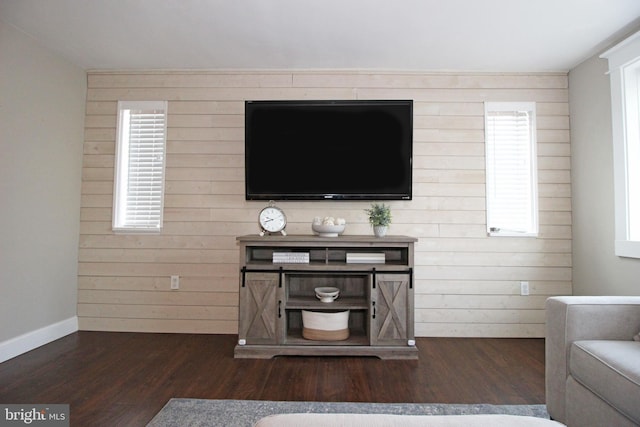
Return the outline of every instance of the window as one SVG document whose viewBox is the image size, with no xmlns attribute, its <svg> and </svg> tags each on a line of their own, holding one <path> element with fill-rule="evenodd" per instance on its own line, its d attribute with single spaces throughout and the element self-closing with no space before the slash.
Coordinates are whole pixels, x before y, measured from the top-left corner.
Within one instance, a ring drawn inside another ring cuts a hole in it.
<svg viewBox="0 0 640 427">
<path fill-rule="evenodd" d="M 608 59 L 611 91 L 614 183 L 615 215 L 615 252 L 617 256 L 640 258 L 640 33 L 636 33 L 600 56 Z"/>
<path fill-rule="evenodd" d="M 497 102 L 486 102 L 485 107 L 485 134 L 487 231 L 489 235 L 502 236 L 536 236 L 538 232 L 537 179 L 536 136 L 536 124 L 535 103 Z"/>
<path fill-rule="evenodd" d="M 113 230 L 117 231 L 138 232 L 160 232 L 162 225 L 166 136 L 166 121 L 167 103 L 163 101 L 122 102 L 118 103 L 118 124 L 114 189 Z"/>
</svg>

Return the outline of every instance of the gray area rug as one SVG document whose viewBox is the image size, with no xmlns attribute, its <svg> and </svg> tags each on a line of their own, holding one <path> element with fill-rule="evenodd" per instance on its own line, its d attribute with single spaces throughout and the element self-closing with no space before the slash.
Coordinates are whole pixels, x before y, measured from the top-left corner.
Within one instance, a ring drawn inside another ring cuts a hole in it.
<svg viewBox="0 0 640 427">
<path fill-rule="evenodd" d="M 545 405 L 501 405 L 479 404 L 432 404 L 410 403 L 360 403 L 338 402 L 317 402 L 228 400 L 176 399 L 171 399 L 159 413 L 149 422 L 148 427 L 188 427 L 210 426 L 233 427 L 250 427 L 258 420 L 268 415 L 286 413 L 378 413 L 404 415 L 457 415 L 480 414 L 501 414 L 531 416 L 549 419 Z"/>
</svg>

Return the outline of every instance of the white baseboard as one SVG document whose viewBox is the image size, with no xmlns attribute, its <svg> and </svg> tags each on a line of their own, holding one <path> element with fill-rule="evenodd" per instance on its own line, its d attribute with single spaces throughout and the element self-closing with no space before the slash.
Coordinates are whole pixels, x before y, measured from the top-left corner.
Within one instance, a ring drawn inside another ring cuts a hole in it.
<svg viewBox="0 0 640 427">
<path fill-rule="evenodd" d="M 78 331 L 78 318 L 75 316 L 70 318 L 27 333 L 0 343 L 0 363 L 27 352 L 77 331 Z"/>
</svg>

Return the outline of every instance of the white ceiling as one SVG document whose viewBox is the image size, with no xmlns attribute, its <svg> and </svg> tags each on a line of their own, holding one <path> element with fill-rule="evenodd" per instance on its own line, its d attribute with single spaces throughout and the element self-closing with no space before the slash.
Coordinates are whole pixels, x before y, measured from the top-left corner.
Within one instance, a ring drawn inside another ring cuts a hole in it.
<svg viewBox="0 0 640 427">
<path fill-rule="evenodd" d="M 0 19 L 16 27 L 85 69 L 336 69 L 503 71 L 567 71 L 640 25 L 640 0 L 0 0 Z"/>
</svg>

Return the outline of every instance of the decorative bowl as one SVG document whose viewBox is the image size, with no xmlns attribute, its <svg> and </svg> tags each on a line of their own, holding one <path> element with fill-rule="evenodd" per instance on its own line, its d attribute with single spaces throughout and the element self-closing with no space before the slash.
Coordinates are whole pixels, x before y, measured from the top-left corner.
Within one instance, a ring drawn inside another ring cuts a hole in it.
<svg viewBox="0 0 640 427">
<path fill-rule="evenodd" d="M 328 303 L 332 302 L 339 297 L 340 290 L 335 287 L 316 287 L 314 290 L 317 298 L 323 302 Z"/>
<path fill-rule="evenodd" d="M 346 225 L 345 224 L 339 225 L 327 225 L 312 223 L 312 229 L 314 233 L 321 237 L 336 237 L 343 233 L 345 229 Z"/>
</svg>

